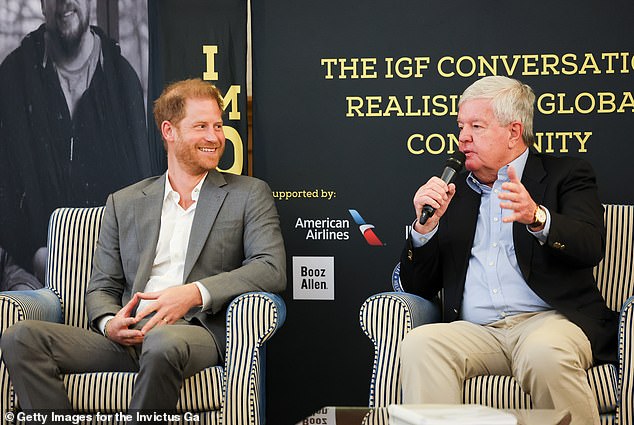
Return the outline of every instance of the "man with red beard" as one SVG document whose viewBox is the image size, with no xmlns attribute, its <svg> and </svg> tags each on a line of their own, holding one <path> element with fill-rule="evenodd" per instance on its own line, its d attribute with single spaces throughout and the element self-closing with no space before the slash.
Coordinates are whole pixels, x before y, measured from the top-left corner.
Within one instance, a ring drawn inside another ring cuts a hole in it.
<svg viewBox="0 0 634 425">
<path fill-rule="evenodd" d="M 26 35 L 19 47 L 9 54 L 0 67 L 0 190 L 0 243 L 24 269 L 31 270 L 35 252 L 46 245 L 48 219 L 54 209 L 61 206 L 92 206 L 103 205 L 108 194 L 151 174 L 146 122 L 146 111 L 142 88 L 136 73 L 120 52 L 119 46 L 97 27 L 89 25 L 90 0 L 42 0 L 42 10 L 45 21 L 38 29 Z"/>
<path fill-rule="evenodd" d="M 285 253 L 277 212 L 270 189 L 263 181 L 250 177 L 218 172 L 216 168 L 225 148 L 222 114 L 222 98 L 215 86 L 198 79 L 175 82 L 166 88 L 154 105 L 155 121 L 161 132 L 167 153 L 168 170 L 165 174 L 140 181 L 109 196 L 93 263 L 93 269 L 85 300 L 92 331 L 59 324 L 36 321 L 23 321 L 9 328 L 0 341 L 5 362 L 22 408 L 26 410 L 45 409 L 72 410 L 59 374 L 98 371 L 139 371 L 129 407 L 131 411 L 162 412 L 175 409 L 183 380 L 203 369 L 223 362 L 225 343 L 225 312 L 230 301 L 240 294 L 251 291 L 280 292 L 286 286 Z"/>
</svg>

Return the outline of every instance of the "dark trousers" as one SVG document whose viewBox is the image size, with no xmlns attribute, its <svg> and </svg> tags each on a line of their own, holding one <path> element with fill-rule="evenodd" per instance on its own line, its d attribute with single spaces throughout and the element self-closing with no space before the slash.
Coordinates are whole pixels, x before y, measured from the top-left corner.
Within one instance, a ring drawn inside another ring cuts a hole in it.
<svg viewBox="0 0 634 425">
<path fill-rule="evenodd" d="M 157 326 L 148 332 L 143 343 L 133 347 L 122 346 L 93 331 L 59 324 L 40 321 L 22 321 L 7 329 L 0 340 L 3 357 L 22 410 L 40 410 L 71 411 L 72 407 L 60 374 L 95 372 L 138 372 L 129 407 L 129 411 L 163 411 L 175 409 L 184 379 L 207 367 L 218 364 L 219 355 L 214 339 L 205 328 L 182 321 L 171 325 Z"/>
</svg>

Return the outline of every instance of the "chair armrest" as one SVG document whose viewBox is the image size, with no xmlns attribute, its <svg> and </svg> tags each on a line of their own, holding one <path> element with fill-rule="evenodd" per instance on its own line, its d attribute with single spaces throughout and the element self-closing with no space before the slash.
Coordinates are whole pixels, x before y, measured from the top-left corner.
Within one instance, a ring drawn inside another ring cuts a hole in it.
<svg viewBox="0 0 634 425">
<path fill-rule="evenodd" d="M 620 314 L 619 327 L 619 388 L 619 398 L 620 402 L 617 406 L 617 417 L 619 417 L 619 423 L 626 424 L 634 423 L 634 323 L 634 295 L 626 300 L 622 307 Z"/>
<path fill-rule="evenodd" d="M 42 320 L 54 322 L 62 322 L 62 309 L 60 300 L 57 294 L 47 287 L 36 290 L 0 292 L 0 338 L 6 329 L 19 321 L 26 320 Z M 14 410 L 12 392 L 9 376 L 3 362 L 0 362 L 0 415 L 4 424 L 6 413 Z"/>
<path fill-rule="evenodd" d="M 282 325 L 285 321 L 286 311 L 285 303 L 280 296 L 265 292 L 251 292 L 242 295 L 233 300 L 227 309 L 227 338 L 224 381 L 223 386 L 224 393 L 223 416 L 223 424 L 228 425 L 252 424 L 259 425 L 264 421 L 264 401 L 265 344 Z"/>
<path fill-rule="evenodd" d="M 0 312 L 2 319 L 0 326 L 0 336 L 5 329 L 18 321 L 23 320 L 41 320 L 60 323 L 63 321 L 61 301 L 58 295 L 49 288 L 42 288 L 37 290 L 15 291 L 0 292 Z"/>
<path fill-rule="evenodd" d="M 400 377 L 400 344 L 406 333 L 415 327 L 428 323 L 440 321 L 440 309 L 432 302 L 421 297 L 409 293 L 399 292 L 386 292 L 371 296 L 362 305 L 360 311 L 360 326 L 374 345 L 374 359 L 370 389 L 369 407 L 385 407 L 390 404 L 401 403 L 402 399 Z"/>
<path fill-rule="evenodd" d="M 362 425 L 385 425 L 389 424 L 389 416 L 387 406 L 382 408 L 370 409 L 364 417 L 362 421 Z"/>
</svg>

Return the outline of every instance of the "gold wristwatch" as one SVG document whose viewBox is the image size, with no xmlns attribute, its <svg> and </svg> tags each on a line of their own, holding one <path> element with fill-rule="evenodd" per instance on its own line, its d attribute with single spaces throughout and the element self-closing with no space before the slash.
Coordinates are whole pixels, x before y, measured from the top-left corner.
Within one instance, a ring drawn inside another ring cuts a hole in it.
<svg viewBox="0 0 634 425">
<path fill-rule="evenodd" d="M 535 210 L 534 215 L 533 223 L 529 224 L 530 229 L 531 228 L 537 228 L 541 227 L 546 224 L 547 216 L 546 210 L 542 206 L 538 204 Z"/>
</svg>

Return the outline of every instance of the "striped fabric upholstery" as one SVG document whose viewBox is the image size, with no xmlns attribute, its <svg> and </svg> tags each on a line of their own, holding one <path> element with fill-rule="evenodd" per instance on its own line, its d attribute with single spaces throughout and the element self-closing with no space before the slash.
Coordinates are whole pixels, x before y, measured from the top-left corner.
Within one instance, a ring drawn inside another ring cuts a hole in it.
<svg viewBox="0 0 634 425">
<path fill-rule="evenodd" d="M 264 357 L 265 353 L 264 345 L 272 336 L 285 320 L 286 312 L 283 301 L 279 296 L 258 292 L 254 292 L 241 295 L 234 300 L 227 311 L 227 352 L 225 364 L 225 379 L 223 383 L 226 390 L 226 394 L 223 410 L 223 420 L 225 424 L 248 424 L 259 425 L 264 423 L 265 399 L 258 394 L 264 394 Z M 228 332 L 232 329 L 239 329 L 243 332 Z"/>
<path fill-rule="evenodd" d="M 47 286 L 59 294 L 64 313 L 64 323 L 69 325 L 89 329 L 88 320 L 84 306 L 84 296 L 91 272 L 93 254 L 97 241 L 105 207 L 95 207 L 93 208 L 63 208 L 55 210 L 51 216 L 49 223 L 48 245 L 49 249 L 47 268 Z"/>
<path fill-rule="evenodd" d="M 465 381 L 463 396 L 463 403 L 468 404 L 481 404 L 499 408 L 514 409 L 525 409 L 533 407 L 530 396 L 522 391 L 514 377 L 508 376 L 488 375 L 475 377 Z M 617 405 L 617 374 L 616 367 L 612 365 L 602 365 L 588 369 L 588 381 L 595 395 L 600 413 L 610 413 L 614 415 Z"/>
<path fill-rule="evenodd" d="M 620 405 L 617 411 L 619 424 L 634 424 L 634 352 L 633 348 L 634 342 L 634 297 L 630 297 L 626 302 L 621 312 L 619 328 L 619 385 Z"/>
<path fill-rule="evenodd" d="M 373 341 L 375 349 L 374 363 L 372 373 L 372 382 L 376 384 L 371 386 L 369 407 L 379 407 L 401 402 L 400 364 L 398 360 L 400 352 L 399 345 L 405 334 L 415 327 L 439 320 L 440 316 L 437 307 L 427 300 L 412 294 L 401 292 L 394 292 L 390 293 L 377 294 L 366 301 L 362 306 L 360 312 L 360 323 L 365 334 Z"/>
<path fill-rule="evenodd" d="M 632 349 L 634 334 L 634 205 L 605 205 L 605 222 L 607 233 L 605 259 L 593 270 L 597 283 L 609 307 L 620 312 L 619 345 L 619 365 L 599 365 L 588 370 L 588 381 L 596 397 L 601 416 L 602 424 L 634 424 L 634 354 Z M 360 320 L 362 329 L 371 340 L 375 348 L 373 371 L 371 381 L 369 407 L 379 407 L 401 402 L 401 386 L 398 378 L 400 367 L 398 357 L 400 341 L 411 328 L 435 320 L 425 320 L 415 326 L 410 318 L 413 310 L 412 304 L 417 302 L 416 298 L 409 298 L 407 303 L 402 300 L 403 292 L 389 292 L 369 297 L 361 307 Z M 530 396 L 523 392 L 512 376 L 477 376 L 464 383 L 463 402 L 480 404 L 507 409 L 532 407 Z"/>
<path fill-rule="evenodd" d="M 221 425 L 264 424 L 264 345 L 284 322 L 286 312 L 283 300 L 277 295 L 261 292 L 240 295 L 229 306 L 227 316 L 227 354 L 224 366 L 210 367 L 189 378 L 184 382 L 176 409 L 179 413 L 192 412 L 199 416 L 201 424 Z M 92 260 L 104 211 L 103 207 L 91 208 L 62 208 L 55 211 L 50 218 L 48 242 L 49 250 L 46 287 L 37 291 L 0 293 L 1 332 L 19 320 L 32 319 L 53 321 L 88 329 L 88 322 L 84 306 L 84 294 L 90 275 Z M 102 372 L 63 375 L 63 379 L 74 410 L 83 413 L 114 413 L 127 411 L 137 373 Z M 14 396 L 7 371 L 1 362 L 0 367 L 0 406 L 3 424 L 7 424 L 3 413 L 19 409 L 19 402 Z M 106 423 L 116 424 L 114 420 Z"/>
<path fill-rule="evenodd" d="M 87 373 L 63 375 L 64 382 L 74 410 L 80 413 L 102 412 L 107 413 L 125 412 L 128 408 L 136 377 L 136 373 L 124 372 L 103 372 L 101 373 Z M 216 411 L 218 415 L 222 405 L 222 397 L 223 367 L 218 366 L 205 369 L 185 381 L 181 390 L 180 398 L 176 407 L 177 412 L 193 412 Z"/>
</svg>

